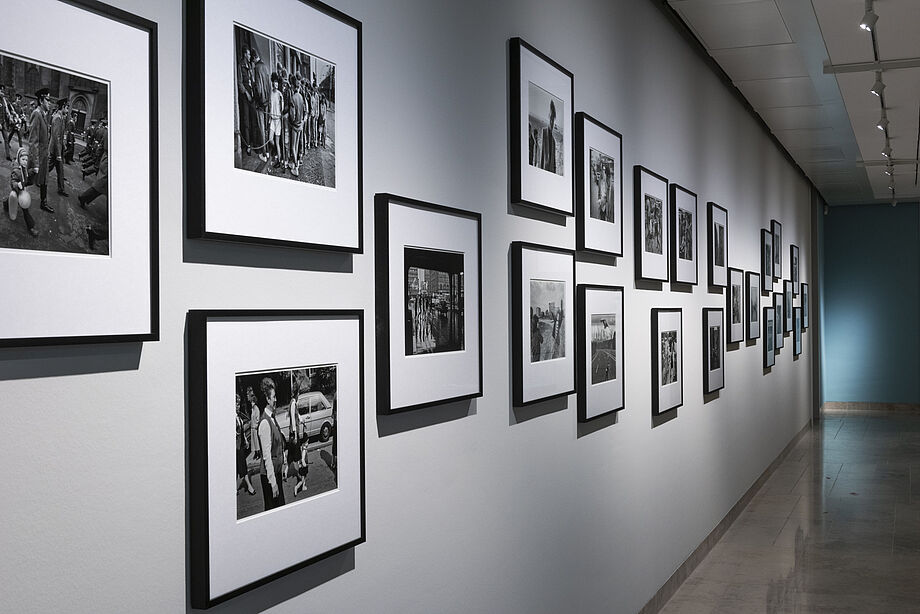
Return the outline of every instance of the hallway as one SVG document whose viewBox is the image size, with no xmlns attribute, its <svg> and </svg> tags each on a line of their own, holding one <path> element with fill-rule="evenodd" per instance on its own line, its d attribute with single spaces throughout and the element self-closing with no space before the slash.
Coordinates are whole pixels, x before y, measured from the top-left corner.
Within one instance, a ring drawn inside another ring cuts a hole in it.
<svg viewBox="0 0 920 614">
<path fill-rule="evenodd" d="M 811 433 L 806 433 L 726 533 L 661 611 L 668 614 L 729 613 L 897 613 L 920 612 L 920 413 L 828 412 Z"/>
</svg>

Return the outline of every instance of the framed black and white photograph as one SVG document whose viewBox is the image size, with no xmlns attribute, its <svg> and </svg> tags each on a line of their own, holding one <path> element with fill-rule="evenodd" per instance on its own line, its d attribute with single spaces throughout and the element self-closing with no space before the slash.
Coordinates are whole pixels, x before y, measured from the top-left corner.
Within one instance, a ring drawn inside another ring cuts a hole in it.
<svg viewBox="0 0 920 614">
<path fill-rule="evenodd" d="M 724 388 L 724 311 L 720 308 L 704 308 L 702 312 L 703 378 L 703 388 L 704 394 L 709 394 Z"/>
<path fill-rule="evenodd" d="M 728 278 L 727 266 L 728 260 L 728 214 L 726 209 L 710 201 L 707 206 L 708 218 L 707 236 L 708 240 L 708 278 L 710 286 L 726 287 Z"/>
<path fill-rule="evenodd" d="M 482 396 L 481 279 L 481 214 L 388 194 L 379 194 L 375 196 L 376 256 L 377 412 L 383 414 L 420 408 Z"/>
<path fill-rule="evenodd" d="M 625 399 L 623 361 L 624 335 L 624 292 L 623 287 L 579 284 L 577 288 L 577 299 L 578 391 L 578 417 L 582 423 L 624 408 Z"/>
<path fill-rule="evenodd" d="M 190 0 L 186 5 L 186 176 L 187 230 L 190 238 L 220 240 L 359 253 L 363 250 L 362 213 L 362 23 L 323 3 L 310 0 L 267 0 L 257 3 Z"/>
<path fill-rule="evenodd" d="M 634 211 L 636 278 L 651 281 L 667 281 L 669 270 L 667 239 L 669 237 L 666 204 L 668 196 L 668 181 L 662 176 L 637 164 L 634 168 L 634 182 L 633 186 L 635 202 Z"/>
<path fill-rule="evenodd" d="M 773 238 L 771 233 L 765 229 L 761 229 L 761 290 L 763 294 L 768 295 L 773 292 Z"/>
<path fill-rule="evenodd" d="M 774 326 L 775 346 L 777 353 L 784 347 L 785 309 L 785 304 L 784 293 L 776 291 L 773 295 L 774 321 Z"/>
<path fill-rule="evenodd" d="M 800 283 L 799 276 L 799 246 L 792 244 L 790 246 L 790 276 L 793 289 L 793 296 L 798 296 L 799 294 Z"/>
<path fill-rule="evenodd" d="M 793 332 L 794 319 L 793 316 L 793 286 L 791 280 L 784 280 L 783 285 L 784 323 L 784 333 L 789 333 Z"/>
<path fill-rule="evenodd" d="M 728 271 L 725 314 L 727 314 L 726 343 L 740 343 L 745 338 L 744 315 L 747 304 L 745 300 L 745 285 L 744 272 L 740 269 L 729 267 Z"/>
<path fill-rule="evenodd" d="M 158 258 L 157 27 L 153 22 L 98 2 L 82 1 L 36 0 L 27 4 L 7 6 L 0 50 L 0 113 L 6 161 L 0 168 L 0 182 L 5 188 L 0 226 L 0 278 L 7 297 L 16 297 L 0 322 L 0 347 L 153 341 L 159 338 Z M 42 17 L 40 28 L 16 27 L 13 15 Z M 118 56 L 101 52 L 87 40 L 105 40 L 118 47 Z"/>
<path fill-rule="evenodd" d="M 794 307 L 793 311 L 794 313 L 794 328 L 793 351 L 793 355 L 798 357 L 802 352 L 802 332 L 803 328 L 802 315 L 802 307 Z"/>
<path fill-rule="evenodd" d="M 575 392 L 575 338 L 572 308 L 575 296 L 575 254 L 570 250 L 522 242 L 513 242 L 511 246 L 512 266 L 512 373 L 512 402 L 517 407 L 556 397 L 569 395 Z"/>
<path fill-rule="evenodd" d="M 694 285 L 698 283 L 697 233 L 697 195 L 677 184 L 671 183 L 670 188 L 670 245 L 671 281 Z"/>
<path fill-rule="evenodd" d="M 651 329 L 652 415 L 658 415 L 675 409 L 682 405 L 683 374 L 682 369 L 682 310 L 678 308 L 653 308 L 651 312 Z"/>
<path fill-rule="evenodd" d="M 576 181 L 573 162 L 574 102 L 574 74 L 522 39 L 513 37 L 510 41 L 510 82 L 511 201 L 564 215 L 574 215 L 573 190 Z M 610 150 L 610 143 L 606 142 L 604 155 L 615 159 L 619 152 Z M 599 156 L 598 161 L 603 164 L 605 160 Z"/>
<path fill-rule="evenodd" d="M 761 306 L 761 287 L 760 274 L 753 272 L 746 272 L 746 302 L 747 324 L 746 339 L 753 340 L 760 338 L 761 332 L 761 324 L 760 320 Z"/>
<path fill-rule="evenodd" d="M 763 307 L 763 314 L 764 335 L 763 354 L 763 368 L 769 368 L 775 365 L 776 346 L 775 345 L 775 334 L 776 324 L 774 307 Z"/>
<path fill-rule="evenodd" d="M 783 274 L 782 253 L 782 224 L 775 220 L 771 220 L 772 249 L 773 259 L 772 275 L 775 281 L 781 279 Z"/>
<path fill-rule="evenodd" d="M 576 228 L 576 242 L 578 250 L 623 256 L 623 211 L 622 207 L 623 187 L 622 175 L 623 169 L 622 138 L 620 134 L 584 112 L 577 112 L 575 123 L 575 162 L 577 223 Z"/>
<path fill-rule="evenodd" d="M 190 513 L 189 520 L 191 599 L 194 608 L 207 608 L 330 555 L 352 548 L 365 540 L 363 349 L 363 310 L 218 310 L 188 312 L 188 452 Z"/>
<path fill-rule="evenodd" d="M 807 330 L 809 323 L 809 299 L 808 284 L 802 281 L 801 286 L 801 294 L 800 298 L 802 310 L 802 326 L 803 330 Z"/>
</svg>

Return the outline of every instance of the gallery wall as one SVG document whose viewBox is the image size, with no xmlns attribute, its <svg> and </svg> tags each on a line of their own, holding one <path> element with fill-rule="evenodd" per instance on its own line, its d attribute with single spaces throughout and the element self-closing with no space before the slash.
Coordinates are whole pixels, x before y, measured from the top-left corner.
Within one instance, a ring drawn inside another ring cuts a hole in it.
<svg viewBox="0 0 920 614">
<path fill-rule="evenodd" d="M 724 294 L 707 289 L 704 258 L 693 288 L 636 286 L 633 261 L 632 166 L 639 163 L 699 194 L 699 240 L 705 242 L 705 202 L 714 200 L 729 211 L 728 264 L 758 272 L 760 231 L 774 219 L 783 222 L 785 279 L 789 277 L 788 243 L 800 245 L 802 281 L 810 282 L 810 187 L 653 2 L 590 0 L 563 3 L 334 0 L 333 5 L 364 23 L 364 254 L 353 256 L 185 240 L 182 189 L 182 134 L 182 8 L 180 0 L 116 0 L 115 5 L 159 23 L 160 341 L 151 343 L 0 351 L 0 388 L 6 412 L 0 432 L 5 495 L 0 506 L 0 612 L 178 612 L 187 610 L 186 312 L 194 308 L 362 308 L 373 323 L 373 193 L 388 192 L 482 213 L 484 394 L 478 401 L 377 418 L 371 394 L 365 407 L 367 542 L 215 608 L 221 612 L 635 612 L 643 606 L 809 420 L 812 379 L 810 336 L 804 334 L 804 353 L 793 359 L 791 336 L 769 372 L 762 368 L 762 341 L 728 349 L 723 391 L 703 397 L 701 309 L 725 306 Z M 524 409 L 511 408 L 509 243 L 517 239 L 574 249 L 576 221 L 546 216 L 508 203 L 508 38 L 520 36 L 575 73 L 575 106 L 623 133 L 625 256 L 616 261 L 579 261 L 576 281 L 625 286 L 625 408 L 615 418 L 578 426 L 574 396 Z M 683 308 L 684 405 L 667 418 L 651 420 L 650 309 L 657 307 Z M 375 390 L 373 326 L 366 326 L 366 393 Z"/>
<path fill-rule="evenodd" d="M 920 400 L 920 323 L 917 316 L 920 311 L 920 210 L 915 202 L 894 207 L 874 205 L 833 208 L 823 220 L 824 234 L 824 310 L 825 337 L 823 402 L 901 403 L 918 404 Z"/>
</svg>

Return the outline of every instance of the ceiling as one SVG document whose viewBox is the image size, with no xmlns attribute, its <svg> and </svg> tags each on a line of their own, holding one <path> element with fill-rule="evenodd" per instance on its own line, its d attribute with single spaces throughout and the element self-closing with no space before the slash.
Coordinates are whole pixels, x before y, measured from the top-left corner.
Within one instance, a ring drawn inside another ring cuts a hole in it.
<svg viewBox="0 0 920 614">
<path fill-rule="evenodd" d="M 871 34 L 858 26 L 866 10 L 866 0 L 666 0 L 720 66 L 831 206 L 888 202 L 920 199 L 917 164 L 920 122 L 920 0 L 873 0 L 872 5 L 878 20 Z M 881 153 L 886 144 L 886 134 L 892 150 L 894 193 L 889 188 L 891 179 L 885 172 L 888 161 Z M 870 93 L 880 66 L 885 87 L 882 98 Z M 889 122 L 887 133 L 877 128 L 884 104 Z"/>
</svg>

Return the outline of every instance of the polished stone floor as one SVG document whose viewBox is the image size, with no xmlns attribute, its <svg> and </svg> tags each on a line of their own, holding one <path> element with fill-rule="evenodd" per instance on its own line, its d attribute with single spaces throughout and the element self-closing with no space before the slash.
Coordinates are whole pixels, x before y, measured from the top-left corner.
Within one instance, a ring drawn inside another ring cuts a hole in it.
<svg viewBox="0 0 920 614">
<path fill-rule="evenodd" d="M 812 432 L 804 436 L 725 534 L 661 611 L 669 614 L 726 613 L 738 614 L 755 613 L 920 613 L 920 414 L 910 413 L 826 413 Z"/>
</svg>

